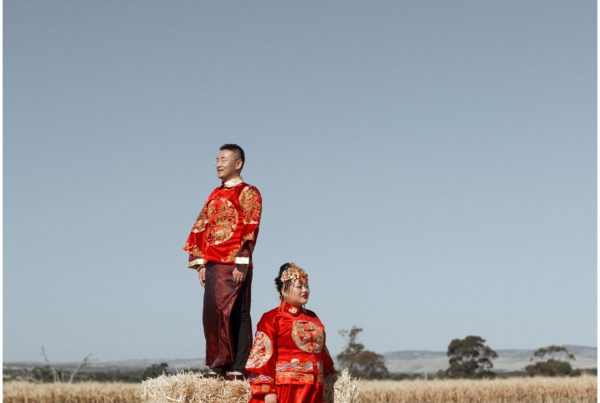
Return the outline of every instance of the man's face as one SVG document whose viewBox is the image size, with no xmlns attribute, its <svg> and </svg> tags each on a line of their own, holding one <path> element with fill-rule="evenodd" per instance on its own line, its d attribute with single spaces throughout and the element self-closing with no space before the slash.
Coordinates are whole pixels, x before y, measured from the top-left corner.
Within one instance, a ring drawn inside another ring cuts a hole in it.
<svg viewBox="0 0 600 403">
<path fill-rule="evenodd" d="M 219 179 L 223 182 L 225 182 L 236 177 L 240 175 L 243 163 L 235 151 L 227 150 L 221 150 L 218 155 L 216 159 L 216 165 L 217 175 Z"/>
</svg>

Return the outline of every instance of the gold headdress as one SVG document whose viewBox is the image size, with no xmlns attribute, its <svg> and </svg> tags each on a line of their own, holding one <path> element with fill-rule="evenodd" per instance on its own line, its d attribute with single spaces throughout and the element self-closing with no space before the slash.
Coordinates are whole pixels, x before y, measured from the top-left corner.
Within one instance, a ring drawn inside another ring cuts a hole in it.
<svg viewBox="0 0 600 403">
<path fill-rule="evenodd" d="M 294 263 L 290 263 L 289 267 L 282 273 L 280 279 L 282 283 L 285 283 L 292 280 L 303 280 L 304 282 L 308 282 L 308 275 L 303 269 L 299 267 Z"/>
<path fill-rule="evenodd" d="M 303 269 L 299 267 L 294 263 L 289 263 L 288 268 L 281 274 L 280 279 L 282 286 L 280 293 L 281 303 L 280 308 L 279 306 L 280 311 L 284 309 L 286 305 L 284 298 L 284 293 L 288 292 L 292 286 L 295 280 L 301 283 L 304 283 L 307 288 L 308 286 L 308 275 Z M 294 306 L 288 309 L 294 315 L 298 312 L 298 308 Z"/>
</svg>

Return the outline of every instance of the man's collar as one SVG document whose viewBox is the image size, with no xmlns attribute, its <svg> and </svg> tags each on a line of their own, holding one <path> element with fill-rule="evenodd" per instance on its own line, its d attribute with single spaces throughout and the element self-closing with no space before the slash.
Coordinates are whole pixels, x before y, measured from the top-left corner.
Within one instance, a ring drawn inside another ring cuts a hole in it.
<svg viewBox="0 0 600 403">
<path fill-rule="evenodd" d="M 227 181 L 223 183 L 223 186 L 227 188 L 231 188 L 240 184 L 243 183 L 243 179 L 240 175 L 239 177 L 234 178 Z"/>
</svg>

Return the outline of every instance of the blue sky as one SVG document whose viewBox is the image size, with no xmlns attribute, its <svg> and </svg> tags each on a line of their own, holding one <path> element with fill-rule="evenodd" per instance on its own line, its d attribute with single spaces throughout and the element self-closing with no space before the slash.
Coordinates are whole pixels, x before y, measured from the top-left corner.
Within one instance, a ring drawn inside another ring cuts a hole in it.
<svg viewBox="0 0 600 403">
<path fill-rule="evenodd" d="M 473 334 L 483 336 L 492 348 L 535 348 L 551 344 L 596 344 L 596 3 L 592 1 L 308 1 L 215 2 L 199 1 L 18 1 L 4 1 L 4 361 L 39 359 L 42 344 L 53 361 L 77 360 L 90 353 L 97 359 L 203 357 L 202 292 L 181 248 L 208 193 L 218 185 L 213 160 L 221 143 L 236 142 L 246 149 L 245 180 L 259 187 L 264 199 L 263 218 L 255 256 L 252 315 L 255 322 L 278 302 L 272 281 L 282 263 L 292 260 L 310 272 L 312 293 L 308 306 L 318 313 L 327 328 L 329 349 L 337 355 L 345 341 L 337 332 L 355 325 L 365 328 L 360 340 L 370 349 L 381 353 L 404 349 L 445 350 L 451 339 Z"/>
</svg>

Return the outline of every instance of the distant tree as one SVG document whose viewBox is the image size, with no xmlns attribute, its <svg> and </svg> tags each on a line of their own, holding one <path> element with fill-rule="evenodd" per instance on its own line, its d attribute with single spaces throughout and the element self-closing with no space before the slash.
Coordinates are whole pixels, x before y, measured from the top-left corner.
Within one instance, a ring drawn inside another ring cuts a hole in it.
<svg viewBox="0 0 600 403">
<path fill-rule="evenodd" d="M 44 346 L 41 347 L 43 357 L 47 365 L 43 367 L 35 367 L 32 372 L 32 378 L 39 381 L 44 382 L 65 382 L 67 372 L 57 370 L 55 366 L 49 360 L 45 350 Z M 67 381 L 68 383 L 72 383 L 75 377 L 80 370 L 87 365 L 87 363 L 91 354 L 88 354 L 80 363 L 78 367 L 73 371 L 71 372 Z"/>
<path fill-rule="evenodd" d="M 47 383 L 60 381 L 63 377 L 63 373 L 52 368 L 48 365 L 43 366 L 37 366 L 32 368 L 30 377 L 35 381 L 40 382 Z"/>
<path fill-rule="evenodd" d="M 168 364 L 163 362 L 163 363 L 158 364 L 154 364 L 150 366 L 145 369 L 142 375 L 142 379 L 144 380 L 150 378 L 156 378 L 161 375 L 165 373 L 168 366 Z"/>
<path fill-rule="evenodd" d="M 445 372 L 446 376 L 452 378 L 475 378 L 494 377 L 495 373 L 490 370 L 493 366 L 492 360 L 497 358 L 497 353 L 485 344 L 485 340 L 479 336 L 468 336 L 464 339 L 453 339 L 448 346 L 447 356 L 449 357 L 449 367 Z"/>
<path fill-rule="evenodd" d="M 54 367 L 50 362 L 45 351 L 45 350 L 44 346 L 41 347 L 42 353 L 42 355 L 47 365 L 43 367 L 40 367 L 40 371 L 39 372 L 40 376 L 42 376 L 46 377 L 45 372 L 49 371 L 52 376 L 52 381 L 55 382 L 62 382 L 63 380 L 63 374 Z M 46 380 L 42 380 L 42 382 L 47 382 Z"/>
<path fill-rule="evenodd" d="M 525 369 L 528 374 L 532 376 L 538 375 L 547 376 L 566 376 L 574 373 L 572 366 L 567 360 L 575 360 L 575 356 L 565 347 L 561 346 L 551 345 L 550 346 L 537 349 L 529 361 L 535 362 L 531 365 L 527 365 Z"/>
<path fill-rule="evenodd" d="M 346 347 L 337 357 L 338 362 L 341 368 L 347 368 L 352 376 L 356 377 L 374 379 L 381 379 L 389 376 L 389 372 L 385 364 L 384 356 L 365 349 L 364 345 L 356 340 L 358 334 L 364 330 L 353 325 L 351 331 L 343 330 L 338 332 L 343 336 L 348 338 L 348 343 Z"/>
</svg>

